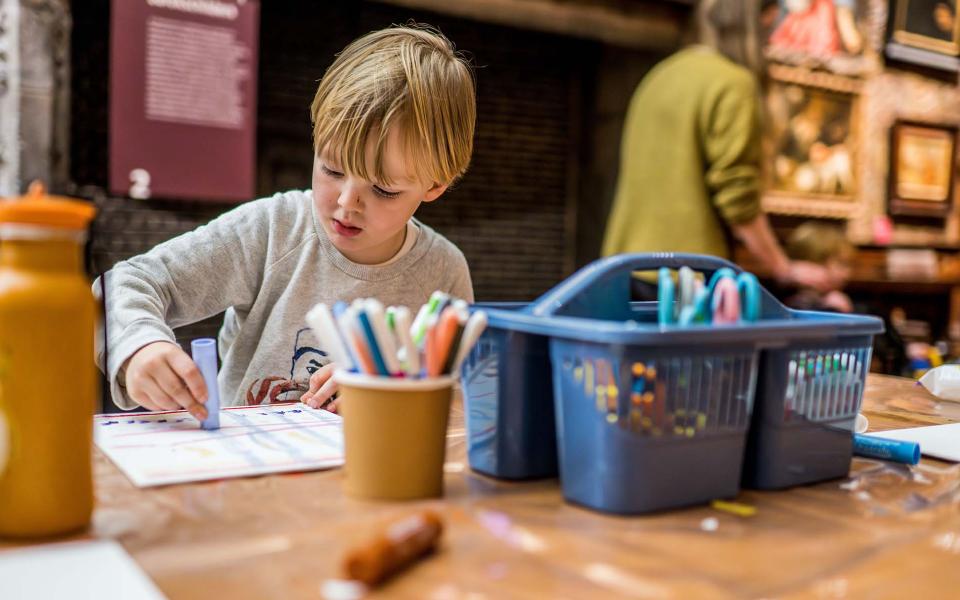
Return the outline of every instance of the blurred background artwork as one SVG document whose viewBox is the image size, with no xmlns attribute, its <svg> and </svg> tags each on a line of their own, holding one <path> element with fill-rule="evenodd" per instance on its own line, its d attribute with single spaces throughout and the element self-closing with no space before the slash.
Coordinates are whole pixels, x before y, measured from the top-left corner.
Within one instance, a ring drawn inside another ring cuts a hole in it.
<svg viewBox="0 0 960 600">
<path fill-rule="evenodd" d="M 857 74 L 874 68 L 877 63 L 875 43 L 869 33 L 875 29 L 870 23 L 875 16 L 870 0 L 779 0 L 765 4 L 762 15 L 762 21 L 766 32 L 764 52 L 768 59 L 783 63 L 815 67 L 820 66 L 839 74 Z"/>
<path fill-rule="evenodd" d="M 890 198 L 890 209 L 893 214 L 925 216 L 943 216 L 949 211 L 953 193 L 957 127 L 945 125 L 935 125 L 906 121 L 897 121 L 891 131 Z"/>
<path fill-rule="evenodd" d="M 768 126 L 766 130 L 769 191 L 850 199 L 855 191 L 855 175 L 853 167 L 853 157 L 855 146 L 853 119 L 856 98 L 852 95 L 790 82 L 771 80 L 767 96 Z"/>
<path fill-rule="evenodd" d="M 953 55 L 960 53 L 960 36 L 956 16 L 956 0 L 897 0 L 893 26 L 893 38 L 898 42 L 910 46 L 944 54 Z"/>
</svg>

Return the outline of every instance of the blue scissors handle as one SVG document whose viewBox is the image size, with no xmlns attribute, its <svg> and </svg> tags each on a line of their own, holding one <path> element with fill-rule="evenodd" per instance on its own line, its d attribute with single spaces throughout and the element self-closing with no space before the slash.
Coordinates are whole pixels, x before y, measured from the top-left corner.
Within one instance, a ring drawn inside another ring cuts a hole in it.
<svg viewBox="0 0 960 600">
<path fill-rule="evenodd" d="M 675 323 L 674 314 L 674 304 L 676 293 L 676 286 L 673 280 L 670 269 L 666 267 L 661 267 L 658 272 L 658 321 L 662 326 Z"/>
<path fill-rule="evenodd" d="M 761 290 L 758 279 L 752 273 L 744 272 L 738 274 L 732 269 L 725 267 L 716 270 L 705 287 L 697 289 L 695 275 L 691 269 L 683 266 L 679 272 L 679 289 L 669 268 L 663 267 L 658 270 L 658 320 L 661 325 L 673 324 L 686 325 L 715 322 L 722 323 L 755 322 L 760 319 L 761 307 Z M 715 314 L 719 309 L 723 315 Z M 728 279 L 730 283 L 720 283 Z M 677 305 L 679 299 L 679 311 Z"/>
<path fill-rule="evenodd" d="M 741 319 L 747 322 L 755 322 L 760 319 L 761 305 L 761 292 L 759 282 L 756 276 L 748 272 L 743 272 L 737 276 L 737 287 L 740 295 Z"/>
</svg>

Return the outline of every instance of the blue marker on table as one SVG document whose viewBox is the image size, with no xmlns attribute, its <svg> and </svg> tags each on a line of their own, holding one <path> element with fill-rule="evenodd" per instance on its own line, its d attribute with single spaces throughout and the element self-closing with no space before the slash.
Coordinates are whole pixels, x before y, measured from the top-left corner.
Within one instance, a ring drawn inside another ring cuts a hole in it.
<svg viewBox="0 0 960 600">
<path fill-rule="evenodd" d="M 857 455 L 888 460 L 914 465 L 918 463 L 921 453 L 919 444 L 915 442 L 897 440 L 855 433 L 853 450 Z"/>
<path fill-rule="evenodd" d="M 212 338 L 201 338 L 192 341 L 191 346 L 193 360 L 197 365 L 202 375 L 208 391 L 208 398 L 205 404 L 209 416 L 201 422 L 201 428 L 211 430 L 220 428 L 219 417 L 220 407 L 219 390 L 217 380 L 217 364 L 216 341 Z"/>
</svg>

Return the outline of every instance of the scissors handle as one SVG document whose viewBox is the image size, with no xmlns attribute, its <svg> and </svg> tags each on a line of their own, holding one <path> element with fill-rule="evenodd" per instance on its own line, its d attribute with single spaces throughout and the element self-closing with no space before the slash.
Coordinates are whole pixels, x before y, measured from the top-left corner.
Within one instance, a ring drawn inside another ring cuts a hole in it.
<svg viewBox="0 0 960 600">
<path fill-rule="evenodd" d="M 543 295 L 531 309 L 531 313 L 540 316 L 554 315 L 587 316 L 597 313 L 597 306 L 613 303 L 626 305 L 630 298 L 630 283 L 634 271 L 655 271 L 662 267 L 677 269 L 686 265 L 696 271 L 711 272 L 726 267 L 738 274 L 743 269 L 728 261 L 712 256 L 684 253 L 640 253 L 618 255 L 597 260 L 584 267 Z"/>
</svg>

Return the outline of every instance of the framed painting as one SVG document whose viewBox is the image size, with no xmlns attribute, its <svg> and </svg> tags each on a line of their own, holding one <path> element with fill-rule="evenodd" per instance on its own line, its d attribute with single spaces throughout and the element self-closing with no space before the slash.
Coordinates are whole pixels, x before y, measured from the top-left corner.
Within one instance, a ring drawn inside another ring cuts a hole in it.
<svg viewBox="0 0 960 600">
<path fill-rule="evenodd" d="M 811 67 L 824 67 L 835 73 L 847 75 L 857 75 L 880 65 L 876 55 L 879 42 L 874 17 L 876 12 L 870 5 L 876 0 L 779 0 L 767 4 L 761 14 L 762 35 L 764 40 L 764 54 L 770 60 L 787 64 Z"/>
<path fill-rule="evenodd" d="M 952 125 L 943 125 L 901 120 L 894 123 L 891 132 L 889 172 L 888 212 L 893 215 L 901 215 L 927 217 L 945 217 L 950 211 L 954 194 L 956 163 L 956 152 L 958 128 Z"/>
<path fill-rule="evenodd" d="M 953 56 L 960 54 L 960 30 L 956 16 L 957 0 L 896 0 L 896 6 L 893 20 L 892 33 L 893 40 L 904 45 Z"/>
<path fill-rule="evenodd" d="M 858 87 L 844 78 L 800 71 L 771 68 L 769 84 L 765 99 L 767 120 L 763 142 L 765 191 L 764 206 L 773 212 L 829 217 L 846 217 L 853 211 L 857 188 L 856 176 Z"/>
</svg>

